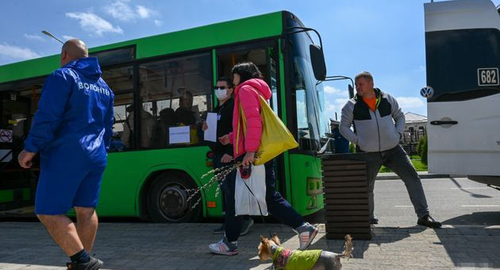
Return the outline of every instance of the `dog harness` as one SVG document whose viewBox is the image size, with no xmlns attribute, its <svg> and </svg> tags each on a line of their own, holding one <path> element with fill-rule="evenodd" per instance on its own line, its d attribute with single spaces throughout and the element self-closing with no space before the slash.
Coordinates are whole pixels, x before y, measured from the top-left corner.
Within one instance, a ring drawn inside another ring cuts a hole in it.
<svg viewBox="0 0 500 270">
<path fill-rule="evenodd" d="M 276 270 L 310 270 L 315 264 L 319 258 L 321 254 L 322 250 L 309 250 L 303 251 L 297 250 L 293 251 L 279 247 L 275 251 L 273 255 L 273 264 Z"/>
</svg>

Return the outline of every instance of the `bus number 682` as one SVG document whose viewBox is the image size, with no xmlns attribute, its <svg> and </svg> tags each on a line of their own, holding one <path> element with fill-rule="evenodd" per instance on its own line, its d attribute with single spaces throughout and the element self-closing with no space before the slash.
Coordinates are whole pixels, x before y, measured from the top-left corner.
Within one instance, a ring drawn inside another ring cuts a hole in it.
<svg viewBox="0 0 500 270">
<path fill-rule="evenodd" d="M 481 86 L 486 86 L 499 85 L 498 68 L 478 68 L 478 85 Z"/>
</svg>

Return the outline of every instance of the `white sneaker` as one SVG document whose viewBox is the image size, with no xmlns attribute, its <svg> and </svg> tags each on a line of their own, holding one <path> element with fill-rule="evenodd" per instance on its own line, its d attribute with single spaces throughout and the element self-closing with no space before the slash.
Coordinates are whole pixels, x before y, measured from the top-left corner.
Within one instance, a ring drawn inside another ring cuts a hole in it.
<svg viewBox="0 0 500 270">
<path fill-rule="evenodd" d="M 229 256 L 238 255 L 237 242 L 228 242 L 226 238 L 224 237 L 223 239 L 216 243 L 212 244 L 209 245 L 209 248 L 212 253 Z"/>
<path fill-rule="evenodd" d="M 300 250 L 304 250 L 308 248 L 316 236 L 319 230 L 317 227 L 310 224 L 306 222 L 301 226 L 296 229 L 299 239 L 299 243 L 300 245 L 298 249 Z"/>
</svg>

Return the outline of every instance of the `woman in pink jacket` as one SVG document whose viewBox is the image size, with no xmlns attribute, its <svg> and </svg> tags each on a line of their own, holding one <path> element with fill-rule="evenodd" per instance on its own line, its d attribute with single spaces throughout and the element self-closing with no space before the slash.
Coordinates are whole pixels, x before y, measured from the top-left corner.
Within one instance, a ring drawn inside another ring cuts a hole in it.
<svg viewBox="0 0 500 270">
<path fill-rule="evenodd" d="M 250 62 L 244 62 L 234 66 L 232 70 L 233 82 L 236 87 L 234 91 L 235 99 L 235 105 L 233 111 L 233 132 L 218 138 L 222 144 L 227 144 L 231 143 L 233 146 L 233 156 L 235 160 L 242 162 L 243 166 L 247 166 L 253 163 L 255 159 L 255 153 L 259 147 L 262 134 L 262 124 L 260 112 L 261 111 L 259 97 L 260 96 L 269 101 L 271 95 L 271 90 L 265 81 L 261 79 L 262 75 L 257 66 Z M 266 178 L 266 200 L 268 211 L 278 220 L 296 230 L 299 235 L 300 249 L 302 250 L 307 248 L 317 234 L 318 229 L 305 221 L 282 196 L 276 189 L 275 184 L 274 162 L 271 161 L 265 164 Z M 226 207 L 226 220 L 225 237 L 217 243 L 209 245 L 209 249 L 214 253 L 224 255 L 238 255 L 237 242 L 242 226 L 242 216 L 235 216 L 235 205 L 234 201 L 235 183 L 235 178 L 227 179 L 230 192 L 225 195 L 232 200 Z M 239 110 L 240 105 L 246 118 L 247 128 L 245 135 L 239 126 L 238 128 Z"/>
</svg>

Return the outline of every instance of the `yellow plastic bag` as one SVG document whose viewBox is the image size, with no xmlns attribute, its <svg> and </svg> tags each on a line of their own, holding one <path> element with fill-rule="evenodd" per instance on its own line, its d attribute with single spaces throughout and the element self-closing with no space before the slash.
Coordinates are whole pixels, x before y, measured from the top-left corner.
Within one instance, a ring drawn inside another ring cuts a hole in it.
<svg viewBox="0 0 500 270">
<path fill-rule="evenodd" d="M 274 112 L 262 96 L 259 95 L 261 109 L 262 133 L 260 145 L 256 154 L 256 159 L 253 165 L 262 165 L 284 152 L 290 149 L 296 148 L 298 145 L 293 136 L 278 116 Z M 238 124 L 239 126 L 241 122 L 243 133 L 246 134 L 246 118 L 240 105 L 238 103 L 240 115 Z M 238 146 L 239 134 L 237 134 L 236 146 Z M 238 126 L 238 133 L 240 129 Z"/>
</svg>

